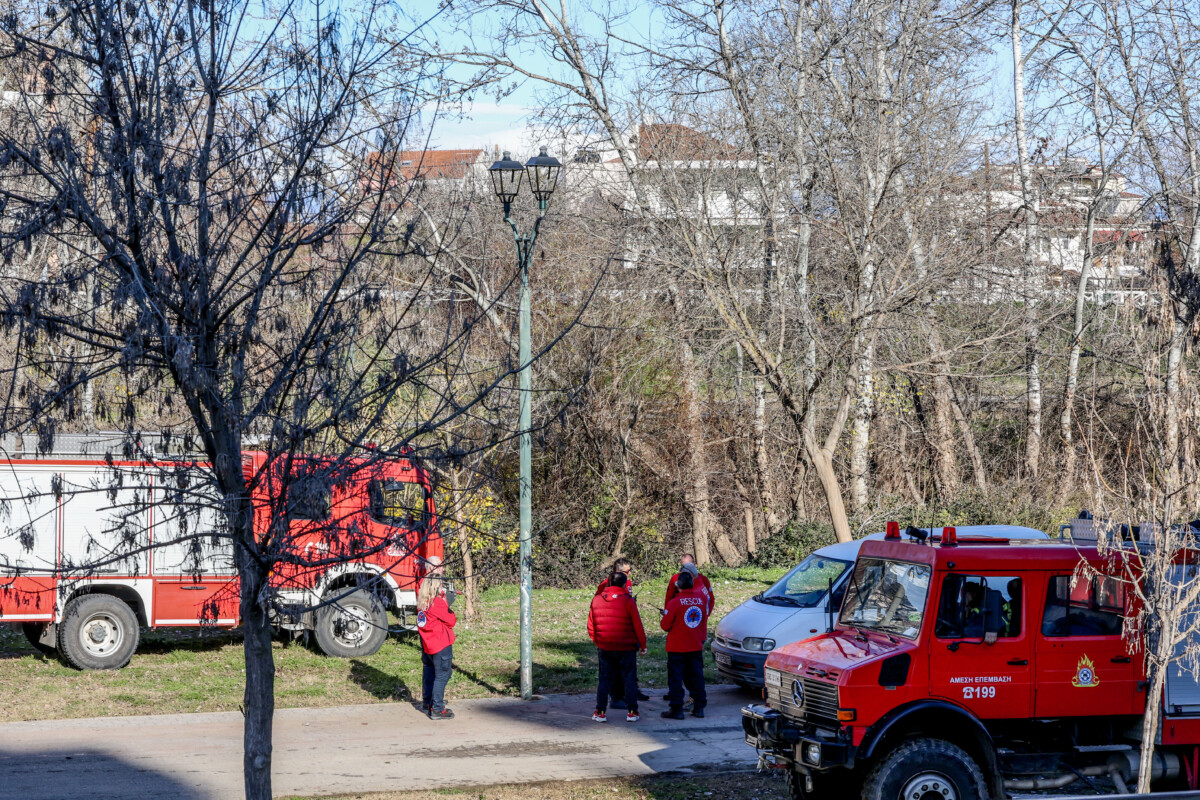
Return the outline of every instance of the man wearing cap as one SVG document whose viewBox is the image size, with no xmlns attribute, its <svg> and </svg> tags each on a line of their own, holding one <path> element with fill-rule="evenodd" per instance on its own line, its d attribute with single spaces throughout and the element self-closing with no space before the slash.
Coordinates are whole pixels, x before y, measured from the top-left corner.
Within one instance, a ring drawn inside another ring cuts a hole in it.
<svg viewBox="0 0 1200 800">
<path fill-rule="evenodd" d="M 667 635 L 668 702 L 670 706 L 661 716 L 672 719 L 683 719 L 683 695 L 685 685 L 694 702 L 692 716 L 704 717 L 706 695 L 703 668 L 703 650 L 707 637 L 707 624 L 710 601 L 699 589 L 693 587 L 693 578 L 690 571 L 684 569 L 676 578 L 678 592 L 666 605 L 660 625 Z"/>
<path fill-rule="evenodd" d="M 681 558 L 681 565 L 680 572 L 675 574 L 668 583 L 664 602 L 664 606 L 672 600 L 680 591 L 677 583 L 681 573 L 687 572 L 691 574 L 693 589 L 700 592 L 707 600 L 706 614 L 711 614 L 715 604 L 715 598 L 709 580 L 699 572 L 692 555 L 685 553 Z"/>
</svg>

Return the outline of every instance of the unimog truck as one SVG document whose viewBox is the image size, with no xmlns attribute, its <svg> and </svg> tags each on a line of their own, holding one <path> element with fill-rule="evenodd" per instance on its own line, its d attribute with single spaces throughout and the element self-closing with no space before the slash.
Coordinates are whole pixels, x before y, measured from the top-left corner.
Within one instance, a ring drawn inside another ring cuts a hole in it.
<svg viewBox="0 0 1200 800">
<path fill-rule="evenodd" d="M 893 521 L 885 538 L 863 543 L 835 627 L 830 632 L 774 650 L 765 663 L 765 702 L 742 710 L 745 738 L 767 765 L 786 769 L 792 798 L 882 800 L 1000 800 L 1012 792 L 1058 788 L 1099 775 L 1111 779 L 1120 791 L 1136 781 L 1147 686 L 1140 642 L 1123 635 L 1125 618 L 1133 613 L 1134 594 L 1120 577 L 1130 550 L 1116 547 L 1101 554 L 1094 541 L 959 537 L 954 528 L 901 531 Z M 1170 666 L 1152 776 L 1157 785 L 1196 789 L 1200 770 L 1200 684 L 1184 661 Z"/>
</svg>

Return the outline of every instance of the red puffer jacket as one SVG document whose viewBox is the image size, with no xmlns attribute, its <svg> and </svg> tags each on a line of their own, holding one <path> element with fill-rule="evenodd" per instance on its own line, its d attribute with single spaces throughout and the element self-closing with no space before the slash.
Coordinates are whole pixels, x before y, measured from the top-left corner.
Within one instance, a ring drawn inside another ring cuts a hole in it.
<svg viewBox="0 0 1200 800">
<path fill-rule="evenodd" d="M 593 598 L 588 617 L 587 628 L 589 636 L 599 649 L 623 651 L 646 648 L 646 637 L 636 602 L 628 593 L 624 587 L 609 587 Z"/>
<path fill-rule="evenodd" d="M 456 623 L 456 616 L 450 608 L 444 597 L 439 595 L 435 597 L 428 609 L 417 613 L 417 625 L 424 652 L 431 655 L 438 653 L 454 643 L 455 639 L 453 628 Z"/>
<path fill-rule="evenodd" d="M 700 589 L 694 589 L 681 591 L 667 603 L 660 625 L 667 633 L 666 652 L 693 652 L 703 650 L 707 635 L 707 626 L 709 602 Z"/>
</svg>

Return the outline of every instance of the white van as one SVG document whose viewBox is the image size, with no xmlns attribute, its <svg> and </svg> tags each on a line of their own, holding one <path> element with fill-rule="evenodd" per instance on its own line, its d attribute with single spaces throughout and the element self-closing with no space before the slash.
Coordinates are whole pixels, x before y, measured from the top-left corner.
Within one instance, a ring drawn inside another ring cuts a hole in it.
<svg viewBox="0 0 1200 800">
<path fill-rule="evenodd" d="M 882 539 L 885 534 L 881 532 L 849 542 L 833 544 L 819 549 L 786 574 L 771 587 L 735 608 L 719 622 L 710 646 L 720 675 L 746 688 L 763 686 L 763 665 L 770 651 L 777 647 L 827 632 L 831 627 L 841 604 L 852 565 L 864 539 Z M 1001 525 L 956 527 L 958 538 L 1038 539 L 1049 538 L 1046 533 L 1028 527 Z M 920 529 L 938 541 L 942 528 Z"/>
</svg>

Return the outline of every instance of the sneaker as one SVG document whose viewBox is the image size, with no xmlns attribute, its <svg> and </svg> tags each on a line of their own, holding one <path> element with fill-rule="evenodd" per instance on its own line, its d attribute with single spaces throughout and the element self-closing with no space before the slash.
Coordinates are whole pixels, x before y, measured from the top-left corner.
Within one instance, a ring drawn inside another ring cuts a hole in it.
<svg viewBox="0 0 1200 800">
<path fill-rule="evenodd" d="M 705 713 L 703 708 L 696 708 L 691 712 L 694 717 L 700 718 L 704 718 Z"/>
<path fill-rule="evenodd" d="M 603 723 L 607 722 L 606 712 L 597 710 L 592 714 L 592 720 L 596 722 Z"/>
<path fill-rule="evenodd" d="M 640 720 L 640 715 L 635 711 L 629 711 L 626 718 L 628 722 L 636 722 Z"/>
<path fill-rule="evenodd" d="M 679 720 L 684 720 L 685 716 L 682 711 L 674 710 L 666 710 L 660 713 L 663 718 Z"/>
<path fill-rule="evenodd" d="M 620 700 L 614 700 L 610 702 L 609 707 L 616 709 L 623 710 L 628 708 L 627 702 L 622 699 Z"/>
<path fill-rule="evenodd" d="M 694 700 L 690 698 L 684 703 L 683 710 L 685 711 L 689 711 L 693 710 L 694 706 Z"/>
<path fill-rule="evenodd" d="M 450 708 L 446 707 L 439 711 L 431 710 L 429 714 L 430 720 L 448 720 L 454 718 L 454 713 Z"/>
</svg>

